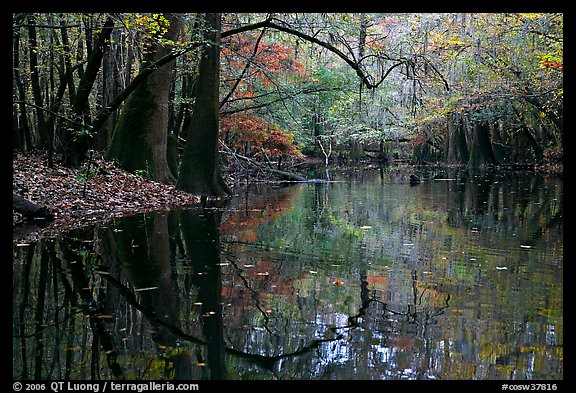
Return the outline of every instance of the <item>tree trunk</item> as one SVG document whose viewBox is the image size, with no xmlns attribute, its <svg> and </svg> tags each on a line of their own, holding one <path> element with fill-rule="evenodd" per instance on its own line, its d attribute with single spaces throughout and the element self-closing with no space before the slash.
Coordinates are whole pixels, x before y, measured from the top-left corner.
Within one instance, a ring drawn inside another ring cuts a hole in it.
<svg viewBox="0 0 576 393">
<path fill-rule="evenodd" d="M 109 15 L 88 57 L 86 67 L 79 82 L 76 93 L 72 100 L 71 104 L 75 122 L 65 129 L 62 139 L 63 147 L 63 165 L 70 166 L 78 166 L 83 162 L 90 147 L 92 137 L 90 129 L 90 124 L 83 124 L 88 110 L 88 99 L 101 65 L 105 48 L 109 45 L 110 37 L 114 24 L 114 19 Z"/>
<path fill-rule="evenodd" d="M 48 143 L 52 143 L 48 139 L 46 128 L 46 124 L 43 109 L 43 100 L 41 90 L 39 77 L 38 50 L 38 46 L 35 27 L 36 23 L 34 14 L 28 14 L 28 25 L 29 23 L 28 32 L 29 46 L 30 76 L 34 102 L 36 109 L 36 113 L 38 132 L 40 140 L 40 148 L 46 148 Z"/>
<path fill-rule="evenodd" d="M 13 46 L 13 72 L 14 82 L 17 88 L 19 101 L 17 119 L 15 115 L 13 120 L 16 120 L 14 132 L 14 148 L 20 148 L 24 150 L 32 150 L 33 148 L 32 139 L 25 106 L 26 96 L 26 91 L 21 78 L 20 67 L 20 29 L 14 29 Z"/>
<path fill-rule="evenodd" d="M 120 63 L 118 43 L 121 39 L 119 30 L 112 31 L 112 41 L 110 45 L 107 49 L 102 64 L 101 107 L 105 107 L 108 102 L 112 100 L 119 90 L 120 73 L 118 67 Z M 106 150 L 110 145 L 117 118 L 117 114 L 112 114 L 106 121 L 103 127 L 95 132 L 96 136 L 96 146 L 98 150 Z"/>
<path fill-rule="evenodd" d="M 170 184 L 175 183 L 175 178 L 169 169 L 167 161 L 167 149 L 169 101 L 170 87 L 174 76 L 175 60 L 172 60 L 146 78 L 132 93 L 126 101 L 111 142 L 108 152 L 108 158 L 118 161 L 123 169 L 132 172 L 140 171 L 142 175 L 159 182 Z M 165 14 L 170 24 L 166 39 L 176 40 L 181 28 L 180 17 L 176 14 Z M 148 55 L 143 64 L 143 68 L 163 57 L 167 54 L 169 49 L 156 45 L 149 49 Z"/>
<path fill-rule="evenodd" d="M 200 62 L 197 86 L 196 101 L 189 128 L 186 137 L 187 141 L 184 150 L 177 185 L 178 189 L 195 194 L 209 196 L 222 196 L 230 194 L 230 190 L 223 180 L 220 169 L 218 146 L 219 140 L 219 79 L 221 15 L 217 13 L 209 13 L 205 16 L 208 30 L 205 39 L 209 44 L 205 47 Z"/>
<path fill-rule="evenodd" d="M 490 139 L 488 123 L 485 121 L 480 121 L 478 122 L 474 122 L 473 127 L 473 140 L 470 155 L 469 164 L 474 167 L 486 165 L 493 165 L 497 164 Z"/>
<path fill-rule="evenodd" d="M 356 163 L 360 161 L 365 156 L 363 147 L 361 142 L 358 137 L 354 137 L 352 140 L 351 150 L 350 153 L 350 157 L 353 163 Z"/>
<path fill-rule="evenodd" d="M 447 145 L 446 152 L 446 161 L 454 163 L 463 164 L 467 163 L 469 159 L 468 151 L 466 141 L 466 135 L 462 115 L 459 113 L 454 113 L 449 116 L 447 124 L 447 130 L 448 134 L 446 140 Z"/>
</svg>

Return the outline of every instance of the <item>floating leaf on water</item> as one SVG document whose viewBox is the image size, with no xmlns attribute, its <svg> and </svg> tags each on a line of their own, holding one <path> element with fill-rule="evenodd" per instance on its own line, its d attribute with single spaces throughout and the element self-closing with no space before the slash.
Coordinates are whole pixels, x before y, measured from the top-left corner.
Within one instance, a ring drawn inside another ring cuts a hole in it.
<svg viewBox="0 0 576 393">
<path fill-rule="evenodd" d="M 159 287 L 157 286 L 153 286 L 155 287 L 138 288 L 133 290 L 136 292 L 146 291 L 158 289 Z"/>
</svg>

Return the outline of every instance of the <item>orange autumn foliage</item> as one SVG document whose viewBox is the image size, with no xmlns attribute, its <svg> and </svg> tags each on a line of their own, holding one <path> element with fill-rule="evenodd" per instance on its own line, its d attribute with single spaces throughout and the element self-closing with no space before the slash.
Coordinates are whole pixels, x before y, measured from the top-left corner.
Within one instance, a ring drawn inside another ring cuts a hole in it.
<svg viewBox="0 0 576 393">
<path fill-rule="evenodd" d="M 301 155 L 294 141 L 292 134 L 281 129 L 276 125 L 267 122 L 261 119 L 257 116 L 251 113 L 243 112 L 245 113 L 238 113 L 222 118 L 220 124 L 222 135 L 225 142 L 231 147 L 250 155 L 257 157 L 263 155 L 274 157 L 281 156 L 299 156 Z"/>
</svg>

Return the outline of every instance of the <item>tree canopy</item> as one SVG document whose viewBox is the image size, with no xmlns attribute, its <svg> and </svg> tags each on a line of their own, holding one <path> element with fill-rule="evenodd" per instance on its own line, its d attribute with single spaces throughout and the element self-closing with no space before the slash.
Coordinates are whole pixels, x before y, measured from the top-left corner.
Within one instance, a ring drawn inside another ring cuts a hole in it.
<svg viewBox="0 0 576 393">
<path fill-rule="evenodd" d="M 70 166 L 81 165 L 89 151 L 106 151 L 129 170 L 162 182 L 175 183 L 181 174 L 184 147 L 199 125 L 197 118 L 208 95 L 215 95 L 215 124 L 210 134 L 215 138 L 213 168 L 218 172 L 221 160 L 231 160 L 219 150 L 267 162 L 283 158 L 327 155 L 329 145 L 341 157 L 378 150 L 381 158 L 403 157 L 419 162 L 441 161 L 466 165 L 537 164 L 550 157 L 561 157 L 563 130 L 563 13 L 313 13 L 289 14 L 225 13 L 214 16 L 220 21 L 217 27 L 204 14 L 106 13 L 13 13 L 13 150 L 40 150 Z M 217 67 L 202 91 L 208 68 L 202 68 L 202 58 L 212 50 Z M 207 135 L 193 141 L 200 152 Z M 153 136 L 143 137 L 144 130 L 154 130 Z M 140 97 L 150 97 L 145 105 Z M 129 159 L 134 153 L 142 159 Z M 214 42 L 215 29 L 220 39 Z"/>
</svg>

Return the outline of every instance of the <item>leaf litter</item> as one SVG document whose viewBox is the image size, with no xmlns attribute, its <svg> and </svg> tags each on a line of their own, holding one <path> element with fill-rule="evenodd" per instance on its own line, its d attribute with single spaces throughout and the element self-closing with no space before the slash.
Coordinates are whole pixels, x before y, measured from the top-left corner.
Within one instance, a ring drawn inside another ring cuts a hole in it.
<svg viewBox="0 0 576 393">
<path fill-rule="evenodd" d="M 27 226 L 26 230 L 16 230 L 22 223 L 17 213 L 13 212 L 13 243 L 22 244 L 35 241 L 43 237 L 55 237 L 72 229 L 98 224 L 103 224 L 113 219 L 149 211 L 168 210 L 179 206 L 192 205 L 200 203 L 200 197 L 177 189 L 173 186 L 153 181 L 125 171 L 113 163 L 102 158 L 95 158 L 90 168 L 68 168 L 55 163 L 52 168 L 48 167 L 46 154 L 17 153 L 13 154 L 13 192 L 37 204 L 47 207 L 55 218 L 46 225 Z"/>
</svg>

